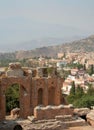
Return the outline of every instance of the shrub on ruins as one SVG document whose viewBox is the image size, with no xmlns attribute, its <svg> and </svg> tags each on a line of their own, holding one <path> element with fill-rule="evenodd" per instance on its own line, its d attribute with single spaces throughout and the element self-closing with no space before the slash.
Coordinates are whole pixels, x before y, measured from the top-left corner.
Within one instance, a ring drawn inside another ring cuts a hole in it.
<svg viewBox="0 0 94 130">
<path fill-rule="evenodd" d="M 47 70 L 48 76 L 51 76 L 53 72 L 53 67 L 48 67 Z"/>
</svg>

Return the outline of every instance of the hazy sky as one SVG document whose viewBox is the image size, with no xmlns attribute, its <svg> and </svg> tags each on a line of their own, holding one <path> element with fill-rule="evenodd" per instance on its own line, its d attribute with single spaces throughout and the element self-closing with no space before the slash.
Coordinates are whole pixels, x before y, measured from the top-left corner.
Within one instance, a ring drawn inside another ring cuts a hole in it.
<svg viewBox="0 0 94 130">
<path fill-rule="evenodd" d="M 4 49 L 3 48 L 17 43 L 29 41 L 33 39 L 35 39 L 47 37 L 54 37 L 61 38 L 75 36 L 89 35 L 94 34 L 94 0 L 0 0 L 0 48 Z"/>
</svg>

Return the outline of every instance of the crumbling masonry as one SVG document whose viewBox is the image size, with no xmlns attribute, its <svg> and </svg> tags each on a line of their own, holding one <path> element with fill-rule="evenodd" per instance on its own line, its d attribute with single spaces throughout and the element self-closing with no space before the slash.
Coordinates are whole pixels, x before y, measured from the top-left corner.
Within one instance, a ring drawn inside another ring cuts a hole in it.
<svg viewBox="0 0 94 130">
<path fill-rule="evenodd" d="M 20 64 L 18 63 L 13 63 L 9 64 L 9 69 L 5 72 L 5 75 L 1 76 L 0 83 L 0 120 L 2 120 L 5 118 L 6 114 L 6 98 L 5 93 L 8 87 L 16 83 L 20 85 L 20 96 L 19 100 L 20 104 L 20 117 L 23 118 L 27 118 L 27 116 L 35 115 L 34 114 L 34 108 L 39 105 L 43 105 L 44 107 L 48 105 L 53 105 L 57 106 L 61 104 L 62 102 L 62 97 L 61 90 L 63 79 L 57 77 L 55 68 L 53 68 L 50 74 L 51 76 L 47 73 L 47 68 L 41 68 L 33 69 L 33 70 L 29 68 L 22 68 Z"/>
</svg>

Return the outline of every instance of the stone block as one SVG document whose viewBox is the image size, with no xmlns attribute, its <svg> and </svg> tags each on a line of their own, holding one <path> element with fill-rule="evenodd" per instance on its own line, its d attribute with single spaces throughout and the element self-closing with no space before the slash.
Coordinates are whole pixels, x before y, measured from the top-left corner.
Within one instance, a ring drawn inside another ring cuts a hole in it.
<svg viewBox="0 0 94 130">
<path fill-rule="evenodd" d="M 13 76 L 20 77 L 24 76 L 24 73 L 22 69 L 18 69 L 14 70 L 9 70 L 6 72 L 6 76 L 11 77 L 15 77 Z"/>
</svg>

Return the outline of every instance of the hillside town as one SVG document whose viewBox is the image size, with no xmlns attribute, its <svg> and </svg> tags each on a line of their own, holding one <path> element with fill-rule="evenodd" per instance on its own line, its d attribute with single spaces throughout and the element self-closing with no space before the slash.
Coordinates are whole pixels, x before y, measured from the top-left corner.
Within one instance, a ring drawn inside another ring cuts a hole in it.
<svg viewBox="0 0 94 130">
<path fill-rule="evenodd" d="M 42 129 L 42 126 L 44 127 L 44 130 L 49 130 L 54 128 L 55 129 L 61 130 L 62 128 L 66 130 L 67 127 L 71 128 L 75 126 L 79 128 L 82 126 L 86 125 L 86 123 L 91 124 L 93 127 L 93 116 L 94 102 L 93 98 L 94 90 L 94 56 L 93 58 L 94 53 L 67 53 L 63 52 L 65 53 L 58 53 L 56 58 L 46 57 L 45 57 L 41 55 L 38 57 L 30 58 L 22 60 L 25 62 L 20 61 L 11 63 L 9 63 L 9 66 L 3 67 L 1 67 L 0 72 L 0 77 L 1 91 L 0 89 L 1 96 L 1 100 L 0 104 L 1 108 L 1 115 L 0 120 L 3 121 L 2 120 L 6 119 L 5 124 L 6 125 L 2 125 L 3 122 L 1 122 L 1 127 L 2 129 L 3 130 L 3 126 L 6 128 L 7 126 L 10 129 L 8 121 L 13 119 L 12 127 L 16 127 L 18 124 L 18 129 L 22 126 L 25 130 L 27 130 L 27 127 L 24 126 L 28 124 L 28 128 L 31 128 L 37 130 L 38 130 L 38 126 L 33 124 L 35 122 L 41 121 L 38 123 L 40 124 L 47 119 L 48 125 L 52 118 L 53 119 L 52 126 L 50 127 L 46 124 L 45 123 L 45 127 L 42 125 L 40 125 L 40 129 Z M 29 118 L 25 121 L 28 122 L 25 124 L 24 120 L 19 121 L 20 118 L 23 119 Z M 12 100 L 18 102 L 10 104 Z M 11 86 L 12 87 L 17 89 L 12 90 Z M 15 118 L 16 120 L 17 118 L 16 124 L 17 123 L 15 126 Z M 6 91 L 7 87 L 9 87 L 8 91 Z M 4 98 L 3 95 L 7 95 Z M 18 108 L 14 108 L 15 105 Z M 58 121 L 59 125 L 56 125 Z M 12 92 L 13 94 L 15 96 L 12 96 Z M 5 104 L 7 105 L 5 109 Z M 17 112 L 15 116 L 15 114 L 16 110 Z M 32 121 L 32 125 L 30 125 L 30 124 Z M 18 88 L 20 88 L 19 90 L 18 92 Z M 10 113 L 10 117 L 9 114 L 6 113 Z M 67 125 L 67 121 L 69 121 L 68 123 Z M 84 121 L 87 120 L 87 122 Z M 64 123 L 63 125 L 61 124 Z"/>
<path fill-rule="evenodd" d="M 36 67 L 40 67 L 44 68 L 49 67 L 55 67 L 57 69 L 58 75 L 62 77 L 63 79 L 64 77 L 64 81 L 62 85 L 62 92 L 65 94 L 69 95 L 71 87 L 72 87 L 72 83 L 74 80 L 76 87 L 79 85 L 82 87 L 85 92 L 86 92 L 88 88 L 88 84 L 90 84 L 94 85 L 94 54 L 93 52 L 89 53 L 82 52 L 80 53 L 71 53 L 67 52 L 69 53 L 59 53 L 57 54 L 57 58 L 46 57 L 40 56 L 39 58 L 29 59 L 26 61 L 28 66 L 33 68 Z"/>
</svg>

